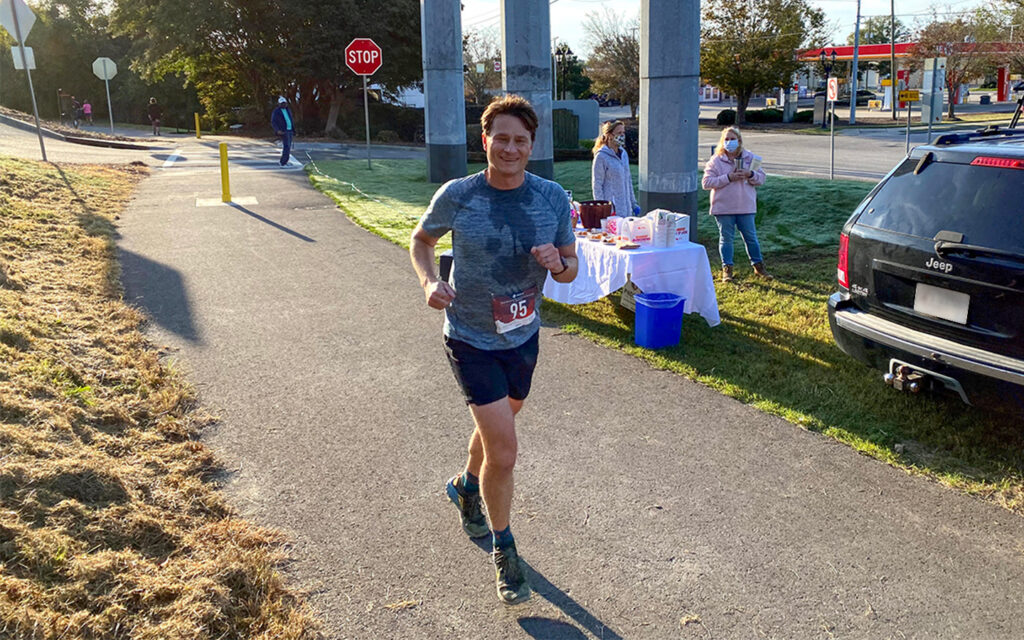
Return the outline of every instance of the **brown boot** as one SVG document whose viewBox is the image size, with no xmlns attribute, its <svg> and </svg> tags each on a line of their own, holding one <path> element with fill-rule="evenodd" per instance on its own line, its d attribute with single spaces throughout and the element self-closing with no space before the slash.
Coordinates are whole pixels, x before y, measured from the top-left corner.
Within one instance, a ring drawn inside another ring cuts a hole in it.
<svg viewBox="0 0 1024 640">
<path fill-rule="evenodd" d="M 759 276 L 767 280 L 775 280 L 774 276 L 767 272 L 763 262 L 759 262 L 752 265 L 755 273 Z"/>
<path fill-rule="evenodd" d="M 730 265 L 723 265 L 723 269 L 721 278 L 722 282 L 733 282 L 733 267 Z"/>
</svg>

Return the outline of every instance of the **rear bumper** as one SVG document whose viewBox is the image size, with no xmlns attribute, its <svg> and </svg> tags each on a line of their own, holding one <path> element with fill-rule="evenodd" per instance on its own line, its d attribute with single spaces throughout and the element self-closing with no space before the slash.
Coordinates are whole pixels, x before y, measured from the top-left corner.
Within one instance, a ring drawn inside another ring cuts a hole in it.
<svg viewBox="0 0 1024 640">
<path fill-rule="evenodd" d="M 951 377 L 960 383 L 973 404 L 1004 406 L 1009 401 L 1024 405 L 1024 361 L 958 343 L 908 328 L 857 309 L 844 298 L 844 294 L 835 293 L 828 300 L 829 321 L 833 336 L 840 349 L 849 355 L 879 369 L 888 371 L 890 361 L 894 358 Z"/>
</svg>

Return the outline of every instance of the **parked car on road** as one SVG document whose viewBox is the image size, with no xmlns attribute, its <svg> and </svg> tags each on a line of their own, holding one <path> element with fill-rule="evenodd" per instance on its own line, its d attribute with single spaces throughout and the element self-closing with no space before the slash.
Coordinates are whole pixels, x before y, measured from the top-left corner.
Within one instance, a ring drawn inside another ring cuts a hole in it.
<svg viewBox="0 0 1024 640">
<path fill-rule="evenodd" d="M 860 88 L 857 92 L 857 106 L 867 106 L 869 100 L 873 100 L 877 99 L 877 95 L 872 91 Z M 841 92 L 836 101 L 836 106 L 850 106 L 850 96 L 848 90 L 845 94 Z M 814 97 L 827 97 L 827 91 L 823 89 L 815 92 Z"/>
<path fill-rule="evenodd" d="M 828 301 L 828 315 L 834 339 L 843 352 L 884 372 L 884 382 L 902 391 L 948 390 L 968 403 L 1024 411 L 1024 155 L 1024 131 L 989 129 L 983 131 L 942 135 L 932 144 L 918 147 L 871 191 L 845 224 L 841 232 L 837 274 L 839 289 Z"/>
</svg>

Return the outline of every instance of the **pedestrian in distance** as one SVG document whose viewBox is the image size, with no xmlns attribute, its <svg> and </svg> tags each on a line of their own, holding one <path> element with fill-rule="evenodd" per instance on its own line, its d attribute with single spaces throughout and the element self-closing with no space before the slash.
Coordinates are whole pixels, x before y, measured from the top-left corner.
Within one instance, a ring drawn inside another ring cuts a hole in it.
<svg viewBox="0 0 1024 640">
<path fill-rule="evenodd" d="M 75 129 L 79 128 L 82 115 L 82 106 L 75 96 L 71 96 L 72 125 Z"/>
<path fill-rule="evenodd" d="M 82 110 L 83 116 L 89 123 L 91 126 L 93 123 L 92 110 L 92 106 L 89 100 L 87 98 L 83 100 L 82 106 Z"/>
<path fill-rule="evenodd" d="M 161 105 L 159 105 L 155 97 L 151 97 L 148 106 L 147 111 L 149 119 L 153 128 L 153 135 L 157 136 L 160 135 L 160 128 L 163 110 Z"/>
<path fill-rule="evenodd" d="M 288 164 L 290 157 L 290 153 L 294 131 L 294 119 L 290 110 L 287 99 L 282 96 L 278 98 L 278 105 L 274 110 L 271 117 L 271 123 L 276 135 L 281 138 L 282 144 L 282 153 L 279 165 L 284 166 Z"/>
<path fill-rule="evenodd" d="M 509 525 L 514 486 L 513 473 L 517 456 L 516 418 L 529 392 L 538 354 L 541 290 L 548 273 L 556 281 L 565 283 L 574 280 L 578 268 L 568 200 L 562 186 L 525 171 L 535 140 L 538 118 L 531 104 L 521 96 L 507 95 L 492 102 L 481 115 L 482 139 L 488 166 L 481 172 L 445 183 L 436 193 L 413 233 L 409 252 L 428 306 L 445 312 L 443 341 L 449 364 L 464 395 L 475 425 L 468 447 L 468 458 L 464 469 L 445 484 L 446 495 L 458 509 L 463 531 L 473 539 L 491 535 L 498 596 L 504 604 L 516 604 L 530 598 L 531 589 Z M 449 283 L 438 279 L 434 248 L 439 239 L 451 231 L 454 257 Z"/>
<path fill-rule="evenodd" d="M 722 282 L 731 282 L 734 277 L 733 269 L 734 241 L 735 231 L 739 229 L 749 259 L 756 275 L 769 280 L 775 279 L 766 271 L 755 227 L 756 206 L 756 187 L 765 183 L 766 175 L 761 166 L 761 159 L 743 147 L 742 134 L 737 127 L 728 127 L 723 130 L 715 152 L 705 165 L 702 186 L 706 190 L 710 190 L 710 214 L 714 217 L 719 229 L 719 251 L 723 266 Z"/>
<path fill-rule="evenodd" d="M 592 167 L 592 190 L 594 199 L 612 202 L 615 214 L 624 217 L 640 215 L 641 210 L 636 200 L 629 163 L 629 158 L 625 148 L 626 137 L 624 123 L 618 120 L 604 122 L 592 151 L 594 156 Z"/>
</svg>

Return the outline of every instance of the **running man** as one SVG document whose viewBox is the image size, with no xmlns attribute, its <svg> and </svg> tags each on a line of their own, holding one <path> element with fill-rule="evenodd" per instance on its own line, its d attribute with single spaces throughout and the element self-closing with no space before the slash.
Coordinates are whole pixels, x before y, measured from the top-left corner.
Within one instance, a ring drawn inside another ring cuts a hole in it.
<svg viewBox="0 0 1024 640">
<path fill-rule="evenodd" d="M 449 480 L 445 492 L 459 510 L 463 529 L 473 539 L 491 534 L 498 596 L 507 605 L 528 600 L 531 590 L 510 529 L 510 513 L 514 487 L 513 472 L 517 456 L 515 418 L 528 394 L 537 357 L 541 290 L 549 272 L 557 282 L 571 282 L 577 274 L 575 239 L 571 229 L 569 201 L 562 186 L 524 171 L 533 149 L 538 118 L 528 100 L 510 94 L 489 104 L 482 117 L 482 140 L 489 166 L 482 172 L 446 183 L 438 190 L 412 235 L 410 254 L 429 307 L 445 310 L 444 345 L 448 360 L 464 394 L 476 427 L 469 441 L 466 469 Z M 454 261 L 450 284 L 439 279 L 435 265 L 435 245 L 447 232 L 452 232 Z M 481 511 L 481 496 L 489 518 Z"/>
</svg>

